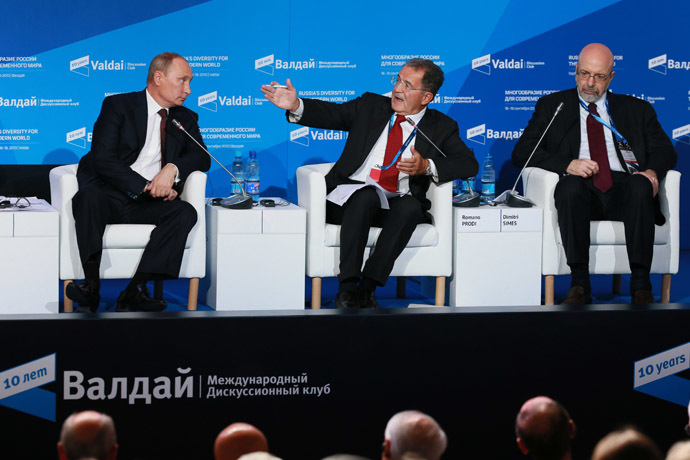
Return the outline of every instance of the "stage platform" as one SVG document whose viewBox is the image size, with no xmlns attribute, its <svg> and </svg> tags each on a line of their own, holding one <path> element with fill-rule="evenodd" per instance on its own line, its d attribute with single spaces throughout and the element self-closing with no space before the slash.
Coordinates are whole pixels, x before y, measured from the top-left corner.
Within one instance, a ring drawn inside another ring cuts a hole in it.
<svg viewBox="0 0 690 460">
<path fill-rule="evenodd" d="M 214 436 L 230 422 L 245 421 L 260 427 L 268 436 L 271 451 L 283 459 L 318 459 L 340 451 L 378 459 L 386 421 L 395 411 L 417 408 L 434 416 L 450 437 L 446 459 L 523 458 L 514 443 L 513 421 L 524 399 L 543 393 L 563 402 L 578 426 L 574 457 L 587 459 L 595 442 L 610 430 L 631 422 L 647 432 L 665 449 L 684 436 L 690 387 L 686 379 L 690 362 L 690 307 L 680 304 L 635 308 L 628 305 L 603 305 L 578 308 L 550 307 L 472 308 L 418 307 L 413 303 L 409 307 L 372 311 L 220 312 L 118 313 L 3 316 L 0 325 L 0 415 L 4 457 L 16 459 L 54 458 L 61 422 L 72 412 L 89 408 L 109 413 L 116 421 L 122 459 L 211 459 Z"/>
</svg>

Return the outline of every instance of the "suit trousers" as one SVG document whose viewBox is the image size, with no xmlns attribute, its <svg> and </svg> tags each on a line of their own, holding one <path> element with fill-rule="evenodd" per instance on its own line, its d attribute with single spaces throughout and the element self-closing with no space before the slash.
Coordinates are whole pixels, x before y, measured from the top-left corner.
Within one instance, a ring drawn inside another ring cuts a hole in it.
<svg viewBox="0 0 690 460">
<path fill-rule="evenodd" d="M 339 282 L 357 280 L 363 276 L 375 281 L 379 286 L 385 285 L 395 262 L 409 241 L 418 223 L 426 222 L 425 214 L 419 200 L 410 195 L 389 199 L 390 210 L 381 210 L 379 198 L 374 188 L 367 186 L 354 193 L 342 207 L 327 200 L 327 223 L 341 224 L 340 243 L 340 267 Z M 370 227 L 381 227 L 379 236 L 363 268 L 362 264 Z"/>
<path fill-rule="evenodd" d="M 613 185 L 605 194 L 595 187 L 591 178 L 586 179 L 578 176 L 565 176 L 560 179 L 555 190 L 555 201 L 562 240 L 568 264 L 589 264 L 590 230 L 590 221 L 603 220 L 623 221 L 625 229 L 626 248 L 631 268 L 636 266 L 649 272 L 651 266 L 653 251 L 655 216 L 653 189 L 651 182 L 643 175 L 631 175 L 619 172 L 612 172 Z"/>
<path fill-rule="evenodd" d="M 109 187 L 96 184 L 89 184 L 79 190 L 73 199 L 73 213 L 75 222 L 77 241 L 83 268 L 90 256 L 102 250 L 103 235 L 108 224 L 152 224 L 156 226 L 150 234 L 150 238 L 140 261 L 137 271 L 150 274 L 159 279 L 178 279 L 184 250 L 188 234 L 197 222 L 197 213 L 192 205 L 181 200 L 163 201 L 159 199 L 145 198 L 140 201 L 132 200 L 120 192 Z"/>
</svg>

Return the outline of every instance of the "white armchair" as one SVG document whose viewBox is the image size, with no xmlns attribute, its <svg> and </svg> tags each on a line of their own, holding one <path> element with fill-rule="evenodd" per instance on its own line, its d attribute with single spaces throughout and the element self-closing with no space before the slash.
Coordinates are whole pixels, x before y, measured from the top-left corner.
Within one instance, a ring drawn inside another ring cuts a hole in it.
<svg viewBox="0 0 690 460">
<path fill-rule="evenodd" d="M 452 274 L 452 183 L 437 185 L 432 183 L 427 194 L 432 204 L 430 211 L 433 217 L 433 224 L 419 224 L 406 247 L 394 264 L 391 276 L 431 276 L 436 277 L 435 305 L 443 305 L 445 297 L 445 278 Z M 321 277 L 335 277 L 339 272 L 340 246 L 340 225 L 326 224 L 326 191 L 325 176 L 334 163 L 304 165 L 297 169 L 298 204 L 307 210 L 307 238 L 306 275 L 312 278 L 312 309 L 319 309 L 321 304 Z M 368 258 L 369 250 L 373 247 L 380 232 L 380 228 L 370 228 L 364 260 Z"/>
<path fill-rule="evenodd" d="M 554 305 L 554 275 L 569 274 L 570 270 L 567 263 L 561 239 L 554 199 L 554 191 L 559 179 L 558 174 L 538 168 L 526 168 L 523 177 L 524 194 L 543 209 L 542 273 L 545 277 L 545 305 Z M 679 261 L 679 215 L 680 181 L 681 174 L 677 171 L 669 171 L 659 187 L 659 194 L 662 212 L 666 218 L 666 223 L 662 226 L 656 226 L 651 273 L 662 274 L 661 303 L 669 303 L 671 275 L 678 273 Z M 630 273 L 625 241 L 623 222 L 611 221 L 593 221 L 590 227 L 590 256 L 589 269 L 591 274 L 614 274 L 613 287 L 614 292 L 620 292 L 620 275 Z"/>
<path fill-rule="evenodd" d="M 76 175 L 77 164 L 61 166 L 50 171 L 50 182 L 52 206 L 58 210 L 60 215 L 59 250 L 59 278 L 64 281 L 63 289 L 70 281 L 84 278 L 77 245 L 74 218 L 72 212 L 72 199 L 78 190 L 78 184 Z M 199 279 L 205 277 L 206 239 L 205 198 L 206 174 L 196 171 L 188 176 L 181 198 L 193 205 L 197 212 L 197 223 L 190 231 L 185 248 L 179 278 L 190 278 L 188 310 L 196 310 L 198 294 Z M 103 239 L 103 252 L 100 270 L 101 279 L 113 279 L 132 278 L 135 272 L 154 225 L 146 224 L 107 225 Z M 73 302 L 65 296 L 64 301 L 64 309 L 67 313 L 73 311 Z"/>
</svg>

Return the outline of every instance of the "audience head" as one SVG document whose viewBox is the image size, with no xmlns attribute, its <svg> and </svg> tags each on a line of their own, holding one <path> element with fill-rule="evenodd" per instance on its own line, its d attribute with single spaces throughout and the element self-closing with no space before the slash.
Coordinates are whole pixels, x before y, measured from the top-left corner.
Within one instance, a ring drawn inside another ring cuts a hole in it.
<svg viewBox="0 0 690 460">
<path fill-rule="evenodd" d="M 570 458 L 571 442 L 576 432 L 575 424 L 564 407 L 556 401 L 545 396 L 539 396 L 530 399 L 525 402 L 518 413 L 515 424 L 516 438 L 517 444 L 524 455 L 531 454 L 536 460 L 558 460 L 566 458 Z"/>
<path fill-rule="evenodd" d="M 690 441 L 682 441 L 674 444 L 668 452 L 665 460 L 690 460 Z"/>
<path fill-rule="evenodd" d="M 246 423 L 233 423 L 221 431 L 216 438 L 214 446 L 215 460 L 236 460 L 246 454 L 259 452 L 268 453 L 268 443 L 263 433 L 255 427 Z"/>
<path fill-rule="evenodd" d="M 662 460 L 663 457 L 657 445 L 650 438 L 633 428 L 628 428 L 612 432 L 600 440 L 597 444 L 592 455 L 592 460 Z"/>
<path fill-rule="evenodd" d="M 116 459 L 118 447 L 114 423 L 110 416 L 97 412 L 88 410 L 70 415 L 63 424 L 59 441 L 57 447 L 60 460 L 77 460 L 81 459 L 112 460 Z"/>
<path fill-rule="evenodd" d="M 247 454 L 241 456 L 238 460 L 282 460 L 279 458 L 274 456 L 269 453 L 265 452 L 256 452 Z"/>
<path fill-rule="evenodd" d="M 385 430 L 385 437 L 382 456 L 382 460 L 438 460 L 446 449 L 447 443 L 446 434 L 433 418 L 423 413 L 416 411 L 404 411 L 396 414 L 389 420 Z"/>
</svg>

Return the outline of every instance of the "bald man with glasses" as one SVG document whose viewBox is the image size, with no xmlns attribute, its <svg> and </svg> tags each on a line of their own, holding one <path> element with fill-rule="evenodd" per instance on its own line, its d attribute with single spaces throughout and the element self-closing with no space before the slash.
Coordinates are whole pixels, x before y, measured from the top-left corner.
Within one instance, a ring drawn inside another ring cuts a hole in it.
<svg viewBox="0 0 690 460">
<path fill-rule="evenodd" d="M 648 102 L 629 96 L 612 93 L 608 89 L 614 76 L 614 55 L 604 44 L 592 43 L 581 50 L 576 68 L 576 88 L 550 94 L 539 99 L 532 118 L 512 153 L 513 163 L 520 168 L 524 165 L 559 105 L 564 104 L 561 114 L 556 118 L 529 164 L 562 175 L 554 192 L 561 236 L 571 274 L 571 287 L 563 303 L 578 305 L 592 303 L 589 270 L 590 220 L 615 220 L 624 222 L 627 251 L 631 272 L 630 291 L 633 304 L 654 304 L 650 279 L 655 224 L 662 225 L 666 221 L 660 210 L 658 195 L 659 183 L 676 163 L 677 155 L 670 140 L 659 123 L 655 111 Z"/>
</svg>

